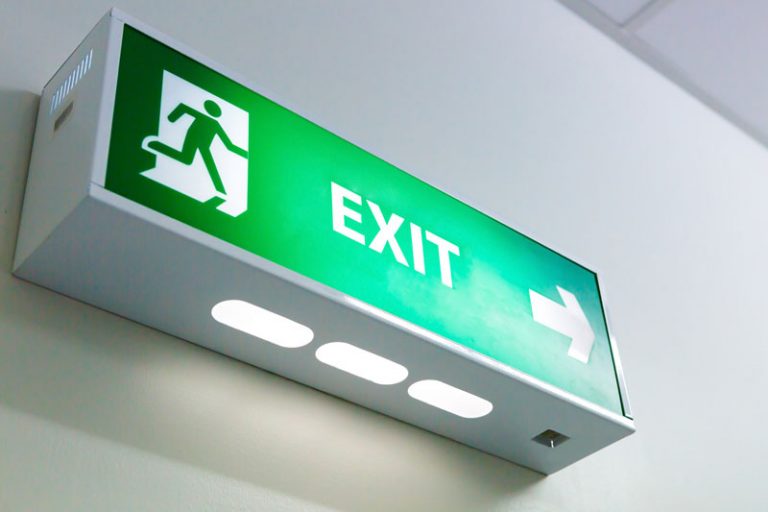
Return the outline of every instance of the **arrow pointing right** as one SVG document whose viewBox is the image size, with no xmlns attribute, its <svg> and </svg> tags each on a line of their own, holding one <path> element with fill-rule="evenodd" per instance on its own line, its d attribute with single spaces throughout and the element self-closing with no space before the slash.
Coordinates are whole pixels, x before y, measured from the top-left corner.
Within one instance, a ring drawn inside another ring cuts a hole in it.
<svg viewBox="0 0 768 512">
<path fill-rule="evenodd" d="M 594 333 L 575 295 L 557 285 L 558 291 L 565 305 L 564 306 L 532 290 L 529 290 L 533 320 L 572 339 L 568 352 L 569 356 L 583 363 L 588 363 L 595 337 Z"/>
</svg>

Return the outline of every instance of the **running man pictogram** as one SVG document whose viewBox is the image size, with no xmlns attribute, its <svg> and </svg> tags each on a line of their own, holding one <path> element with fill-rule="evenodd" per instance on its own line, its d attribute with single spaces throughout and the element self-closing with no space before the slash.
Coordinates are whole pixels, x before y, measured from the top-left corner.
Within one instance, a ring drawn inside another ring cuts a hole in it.
<svg viewBox="0 0 768 512">
<path fill-rule="evenodd" d="M 164 69 L 163 74 L 156 131 L 149 132 L 141 141 L 141 147 L 153 156 L 150 166 L 140 172 L 141 176 L 232 217 L 237 217 L 248 211 L 249 185 L 249 157 L 252 151 L 249 145 L 250 113 L 236 104 L 174 74 Z"/>
<path fill-rule="evenodd" d="M 214 139 L 217 135 L 228 150 L 244 158 L 248 158 L 248 151 L 239 147 L 232 142 L 216 118 L 220 117 L 222 113 L 220 106 L 212 100 L 206 100 L 203 105 L 207 114 L 194 109 L 183 103 L 179 103 L 168 116 L 168 120 L 173 123 L 186 114 L 194 118 L 185 136 L 181 151 L 169 146 L 158 140 L 153 140 L 148 143 L 147 147 L 186 165 L 191 165 L 197 152 L 199 152 L 216 191 L 222 194 L 227 194 L 211 151 L 211 146 Z"/>
</svg>

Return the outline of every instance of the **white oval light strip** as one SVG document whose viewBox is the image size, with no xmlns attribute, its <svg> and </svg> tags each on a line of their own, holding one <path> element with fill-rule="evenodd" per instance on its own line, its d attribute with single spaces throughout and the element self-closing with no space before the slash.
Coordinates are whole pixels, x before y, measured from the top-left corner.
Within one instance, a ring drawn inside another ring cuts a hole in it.
<svg viewBox="0 0 768 512">
<path fill-rule="evenodd" d="M 333 342 L 320 346 L 316 352 L 316 356 L 319 361 L 343 371 L 381 385 L 390 385 L 400 383 L 408 377 L 408 370 L 403 366 L 393 361 L 345 342 Z"/>
<path fill-rule="evenodd" d="M 268 310 L 241 300 L 227 300 L 218 303 L 212 308 L 211 313 L 214 319 L 220 323 L 285 348 L 298 348 L 308 344 L 314 339 L 314 332 L 308 327 Z"/>
<path fill-rule="evenodd" d="M 438 380 L 422 380 L 411 385 L 408 389 L 408 394 L 413 398 L 461 417 L 470 419 L 479 418 L 488 414 L 492 411 L 493 407 L 492 403 L 484 399 Z"/>
</svg>

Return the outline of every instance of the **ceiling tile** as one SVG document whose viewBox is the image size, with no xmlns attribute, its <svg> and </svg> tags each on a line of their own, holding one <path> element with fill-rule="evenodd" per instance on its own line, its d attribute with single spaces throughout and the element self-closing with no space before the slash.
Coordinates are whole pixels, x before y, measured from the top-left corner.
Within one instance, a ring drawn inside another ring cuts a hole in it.
<svg viewBox="0 0 768 512">
<path fill-rule="evenodd" d="M 762 140 L 768 143 L 768 71 L 765 65 L 765 57 L 768 52 L 768 31 L 765 26 L 768 19 L 768 2 L 759 0 L 674 0 L 635 29 L 635 35 L 651 46 L 690 82 L 711 99 L 716 108 Z"/>
</svg>

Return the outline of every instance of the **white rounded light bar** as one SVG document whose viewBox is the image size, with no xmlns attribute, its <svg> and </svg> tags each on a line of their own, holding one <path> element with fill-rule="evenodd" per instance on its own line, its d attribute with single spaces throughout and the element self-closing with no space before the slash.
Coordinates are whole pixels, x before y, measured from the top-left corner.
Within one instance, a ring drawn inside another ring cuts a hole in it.
<svg viewBox="0 0 768 512">
<path fill-rule="evenodd" d="M 381 385 L 392 385 L 404 381 L 408 375 L 408 370 L 403 366 L 393 361 L 345 342 L 332 342 L 319 347 L 316 352 L 316 357 L 319 361 L 343 371 Z"/>
<path fill-rule="evenodd" d="M 213 318 L 220 323 L 232 328 L 285 348 L 298 348 L 308 344 L 314 339 L 314 332 L 308 327 L 271 311 L 241 300 L 225 300 L 215 305 L 211 311 Z"/>
<path fill-rule="evenodd" d="M 484 399 L 438 380 L 422 380 L 411 385 L 408 389 L 408 394 L 413 398 L 461 417 L 470 419 L 483 417 L 491 412 L 494 404 Z"/>
</svg>

